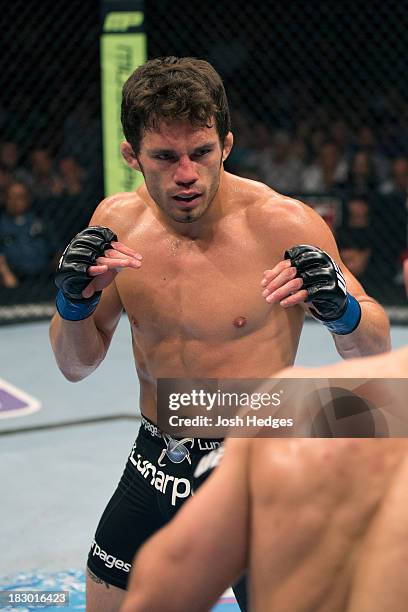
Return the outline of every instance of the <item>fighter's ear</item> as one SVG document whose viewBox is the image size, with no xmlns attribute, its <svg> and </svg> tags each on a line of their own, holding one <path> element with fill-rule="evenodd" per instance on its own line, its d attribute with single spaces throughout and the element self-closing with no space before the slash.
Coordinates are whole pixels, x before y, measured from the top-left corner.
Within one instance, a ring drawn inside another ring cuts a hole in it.
<svg viewBox="0 0 408 612">
<path fill-rule="evenodd" d="M 125 141 L 120 144 L 121 153 L 127 164 L 133 169 L 141 171 L 141 169 L 136 155 L 132 147 L 129 142 Z"/>
<path fill-rule="evenodd" d="M 233 145 L 233 136 L 232 132 L 228 132 L 224 140 L 223 150 L 222 159 L 223 162 L 227 159 L 229 155 Z"/>
</svg>

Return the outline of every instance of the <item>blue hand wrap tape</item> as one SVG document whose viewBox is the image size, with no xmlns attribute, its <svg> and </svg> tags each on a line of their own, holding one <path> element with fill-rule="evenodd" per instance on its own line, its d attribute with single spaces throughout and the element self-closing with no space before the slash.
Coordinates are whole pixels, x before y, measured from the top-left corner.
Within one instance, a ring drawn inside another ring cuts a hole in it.
<svg viewBox="0 0 408 612">
<path fill-rule="evenodd" d="M 74 302 L 68 299 L 61 290 L 59 290 L 56 297 L 56 306 L 58 312 L 63 319 L 71 321 L 77 321 L 86 319 L 94 312 L 100 300 L 101 294 L 97 293 L 85 302 L 82 301 Z"/>
<path fill-rule="evenodd" d="M 337 320 L 328 321 L 320 320 L 331 332 L 340 335 L 347 335 L 355 330 L 360 322 L 361 316 L 361 308 L 358 301 L 351 295 L 347 292 L 347 306 L 345 312 Z"/>
</svg>

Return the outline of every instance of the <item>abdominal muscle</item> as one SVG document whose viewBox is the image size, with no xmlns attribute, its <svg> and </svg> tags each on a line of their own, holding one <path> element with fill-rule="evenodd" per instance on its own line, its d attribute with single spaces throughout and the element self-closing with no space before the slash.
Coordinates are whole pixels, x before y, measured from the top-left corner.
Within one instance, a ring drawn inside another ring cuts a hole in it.
<svg viewBox="0 0 408 612">
<path fill-rule="evenodd" d="M 188 339 L 175 335 L 157 342 L 143 340 L 134 337 L 133 349 L 140 385 L 140 402 L 141 412 L 153 422 L 157 422 L 156 406 L 157 380 L 161 378 L 196 378 L 200 379 L 213 378 L 246 378 L 251 379 L 273 377 L 274 373 L 286 366 L 293 364 L 299 339 L 303 315 L 296 313 L 292 320 L 292 325 L 281 326 L 269 325 L 231 340 L 205 342 L 204 340 Z"/>
</svg>

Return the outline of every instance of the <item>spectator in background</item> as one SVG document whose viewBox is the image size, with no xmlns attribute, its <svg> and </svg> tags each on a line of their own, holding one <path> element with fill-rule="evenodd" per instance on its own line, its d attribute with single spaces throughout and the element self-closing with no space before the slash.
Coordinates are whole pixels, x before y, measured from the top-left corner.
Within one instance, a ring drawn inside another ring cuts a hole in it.
<svg viewBox="0 0 408 612">
<path fill-rule="evenodd" d="M 373 223 L 373 212 L 372 203 L 367 195 L 363 193 L 352 196 L 346 201 L 343 216 L 343 221 L 341 229 L 336 232 L 340 255 L 345 257 L 347 261 L 346 266 L 350 263 L 353 272 L 367 290 L 367 285 L 373 292 L 373 286 L 371 282 L 369 264 L 372 260 L 372 246 L 375 242 L 376 238 L 375 233 L 375 227 Z M 382 247 L 377 244 L 378 249 Z"/>
<path fill-rule="evenodd" d="M 31 170 L 31 179 L 30 190 L 37 206 L 42 209 L 44 205 L 46 205 L 54 198 L 62 194 L 62 181 L 55 170 L 54 163 L 48 148 L 44 147 L 38 147 L 32 151 L 30 156 Z"/>
<path fill-rule="evenodd" d="M 393 160 L 391 168 L 391 174 L 390 178 L 382 183 L 380 187 L 380 192 L 385 195 L 396 194 L 403 196 L 406 200 L 408 197 L 408 157 L 398 157 Z"/>
<path fill-rule="evenodd" d="M 336 238 L 338 243 L 340 255 L 347 266 L 351 266 L 350 268 L 367 291 L 368 286 L 370 291 L 375 293 L 375 288 L 372 282 L 372 267 L 369 265 L 372 261 L 372 246 L 375 242 L 375 231 L 373 225 L 373 213 L 372 204 L 367 194 L 362 193 L 353 195 L 345 202 L 343 213 L 343 222 L 341 227 L 336 233 Z"/>
<path fill-rule="evenodd" d="M 297 130 L 297 137 L 300 138 L 302 133 L 306 135 L 307 132 L 307 139 L 306 137 L 308 152 L 308 165 L 314 164 L 319 157 L 323 146 L 326 141 L 328 141 L 328 136 L 325 130 L 320 128 L 314 129 L 309 129 L 308 133 L 305 122 L 301 127 L 301 129 Z"/>
<path fill-rule="evenodd" d="M 57 229 L 60 248 L 63 248 L 72 237 L 87 226 L 97 202 L 95 200 L 87 179 L 87 174 L 85 170 L 73 156 L 67 156 L 60 159 L 59 164 L 59 176 L 61 184 L 61 193 L 53 202 L 51 217 L 53 224 Z"/>
<path fill-rule="evenodd" d="M 408 257 L 408 158 L 404 156 L 395 158 L 392 164 L 391 171 L 391 177 L 386 181 L 382 183 L 380 190 L 381 194 L 380 199 L 382 205 L 380 214 L 384 215 L 384 226 L 390 237 L 390 242 L 392 246 L 396 251 L 396 258 L 401 261 Z M 397 268 L 396 283 L 402 285 L 403 279 L 401 272 Z"/>
<path fill-rule="evenodd" d="M 15 142 L 8 141 L 0 142 L 0 162 L 10 173 L 14 173 L 14 171 L 18 168 L 19 158 L 18 147 Z"/>
<path fill-rule="evenodd" d="M 274 190 L 287 195 L 299 193 L 301 185 L 300 178 L 302 172 L 304 168 L 302 162 L 293 155 L 291 139 L 289 133 L 282 131 L 278 131 L 273 135 L 272 142 L 272 148 L 269 152 L 264 154 L 260 163 L 260 171 L 261 181 L 272 187 Z"/>
<path fill-rule="evenodd" d="M 292 141 L 292 147 L 291 145 L 293 157 L 299 161 L 303 169 L 307 166 L 308 154 L 307 145 L 305 140 L 296 136 Z"/>
<path fill-rule="evenodd" d="M 382 152 L 375 135 L 374 131 L 368 125 L 364 125 L 357 129 L 356 147 L 356 151 L 365 151 L 369 156 L 375 169 L 375 172 L 380 182 L 385 180 L 389 173 L 390 165 L 389 160 Z"/>
<path fill-rule="evenodd" d="M 294 133 L 294 141 L 302 141 L 305 145 L 309 141 L 312 128 L 309 121 L 304 119 L 302 113 L 295 126 Z M 323 136 L 323 142 L 324 140 L 324 134 Z"/>
<path fill-rule="evenodd" d="M 11 183 L 7 190 L 5 210 L 0 215 L 0 272 L 3 285 L 10 287 L 16 286 L 24 281 L 37 278 L 42 275 L 48 276 L 52 269 L 50 265 L 52 258 L 56 258 L 56 251 L 54 243 L 54 232 L 41 221 L 30 208 L 31 204 L 29 192 L 25 184 L 17 181 Z"/>
<path fill-rule="evenodd" d="M 345 179 L 347 171 L 347 165 L 345 160 L 341 159 L 338 147 L 333 141 L 326 141 L 322 146 L 317 160 L 306 168 L 303 173 L 301 179 L 301 189 L 302 193 L 307 193 L 316 195 L 333 193 Z"/>
<path fill-rule="evenodd" d="M 66 193 L 73 196 L 77 196 L 81 194 L 86 176 L 86 172 L 79 164 L 75 158 L 71 156 L 60 158 L 59 165 L 59 172 L 62 189 L 62 194 Z"/>
<path fill-rule="evenodd" d="M 336 235 L 337 242 L 341 259 L 348 268 L 363 285 L 367 291 L 367 286 L 373 289 L 373 279 L 375 283 L 375 275 L 370 265 L 372 254 L 372 242 L 369 227 L 361 227 L 347 230 L 339 230 Z"/>
<path fill-rule="evenodd" d="M 344 119 L 339 117 L 333 121 L 329 125 L 329 132 L 330 138 L 337 145 L 340 157 L 342 160 L 347 161 L 351 156 L 352 147 L 351 134 L 350 128 Z"/>
<path fill-rule="evenodd" d="M 350 162 L 350 166 L 347 176 L 342 183 L 342 187 L 346 193 L 359 193 L 363 192 L 368 193 L 374 193 L 378 186 L 378 178 L 373 161 L 369 153 L 361 150 L 356 152 Z"/>
<path fill-rule="evenodd" d="M 6 192 L 13 179 L 12 175 L 9 171 L 6 166 L 0 164 L 0 215 L 5 206 Z"/>
<path fill-rule="evenodd" d="M 400 267 L 400 258 L 405 242 L 405 234 L 400 200 L 392 195 L 379 197 L 371 192 L 351 195 L 345 202 L 342 228 L 338 233 L 339 239 L 347 237 L 342 241 L 347 243 L 345 256 L 352 259 L 352 265 L 362 265 L 366 260 L 366 269 L 361 272 L 362 278 L 358 277 L 364 285 L 366 291 L 381 301 L 390 301 L 396 295 L 395 286 L 395 279 Z M 366 247 L 361 245 L 375 245 L 375 249 L 368 256 Z"/>
<path fill-rule="evenodd" d="M 343 226 L 349 229 L 369 229 L 372 223 L 372 212 L 370 208 L 369 198 L 364 194 L 360 194 L 349 198 L 346 202 Z"/>
<path fill-rule="evenodd" d="M 30 174 L 20 163 L 20 152 L 17 143 L 12 141 L 4 141 L 0 143 L 0 163 L 1 167 L 8 171 L 13 180 L 23 182 L 27 184 L 30 182 Z"/>
</svg>

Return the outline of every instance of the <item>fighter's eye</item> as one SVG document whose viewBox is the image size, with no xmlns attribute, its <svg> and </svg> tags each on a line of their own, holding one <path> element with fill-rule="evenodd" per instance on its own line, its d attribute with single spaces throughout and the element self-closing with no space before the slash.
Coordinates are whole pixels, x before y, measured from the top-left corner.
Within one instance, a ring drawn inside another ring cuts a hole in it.
<svg viewBox="0 0 408 612">
<path fill-rule="evenodd" d="M 169 153 L 163 153 L 161 154 L 157 154 L 153 156 L 154 158 L 162 161 L 173 161 L 175 160 L 175 156 Z"/>
<path fill-rule="evenodd" d="M 195 157 L 202 157 L 211 152 L 212 149 L 210 149 L 206 148 L 208 149 L 203 149 L 199 150 L 196 152 L 194 154 Z"/>
</svg>

